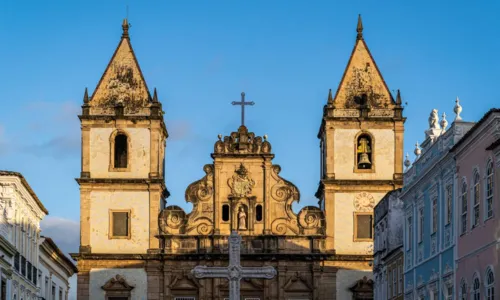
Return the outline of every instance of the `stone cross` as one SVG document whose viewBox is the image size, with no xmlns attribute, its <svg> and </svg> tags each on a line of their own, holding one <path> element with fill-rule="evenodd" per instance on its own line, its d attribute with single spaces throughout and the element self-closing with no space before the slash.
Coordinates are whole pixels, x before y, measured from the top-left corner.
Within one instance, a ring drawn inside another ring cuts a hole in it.
<svg viewBox="0 0 500 300">
<path fill-rule="evenodd" d="M 225 267 L 217 267 L 197 266 L 190 272 L 197 278 L 227 278 L 229 281 L 229 300 L 240 300 L 240 280 L 243 278 L 258 278 L 271 279 L 276 276 L 277 273 L 273 266 L 261 267 L 242 267 L 240 263 L 240 258 L 241 236 L 238 235 L 236 231 L 233 230 L 229 238 L 229 266 Z"/>
<path fill-rule="evenodd" d="M 245 102 L 245 94 L 243 91 L 241 94 L 241 101 L 239 102 L 234 101 L 233 100 L 232 105 L 241 105 L 241 125 L 245 126 L 244 125 L 244 119 L 245 105 L 248 105 L 253 106 L 255 103 L 253 101 L 249 102 Z"/>
</svg>

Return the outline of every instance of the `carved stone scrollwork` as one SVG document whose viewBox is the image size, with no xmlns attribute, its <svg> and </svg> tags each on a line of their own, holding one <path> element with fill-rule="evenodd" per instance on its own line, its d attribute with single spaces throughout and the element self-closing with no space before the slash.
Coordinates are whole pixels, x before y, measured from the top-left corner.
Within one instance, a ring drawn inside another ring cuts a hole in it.
<svg viewBox="0 0 500 300">
<path fill-rule="evenodd" d="M 214 148 L 214 154 L 235 154 L 239 153 L 244 154 L 249 154 L 253 153 L 258 154 L 266 154 L 271 153 L 271 144 L 267 140 L 266 135 L 264 138 L 256 136 L 253 132 L 248 132 L 248 129 L 243 125 L 239 127 L 237 132 L 232 132 L 229 136 L 225 136 L 222 140 L 222 135 L 219 135 L 219 140 L 215 143 Z"/>
<path fill-rule="evenodd" d="M 183 228 L 185 224 L 186 219 L 186 215 L 184 211 L 180 207 L 176 206 L 170 206 L 161 211 L 159 218 L 159 226 L 162 233 L 166 234 L 183 233 Z"/>
<path fill-rule="evenodd" d="M 250 178 L 250 173 L 241 162 L 239 169 L 238 168 L 230 179 L 228 179 L 228 184 L 231 189 L 231 196 L 236 197 L 246 197 L 251 195 L 252 189 L 255 185 L 255 181 Z"/>
<path fill-rule="evenodd" d="M 187 214 L 179 206 L 170 206 L 161 211 L 159 218 L 159 225 L 160 229 L 163 234 L 186 234 L 194 232 L 197 234 L 206 235 L 210 234 L 213 230 L 213 222 L 212 218 L 213 206 L 213 197 L 214 191 L 213 184 L 214 168 L 212 164 L 208 164 L 203 167 L 206 175 L 201 179 L 189 185 L 185 193 L 186 201 L 193 203 L 193 209 L 191 213 Z"/>
<path fill-rule="evenodd" d="M 324 214 L 318 207 L 310 206 L 306 206 L 299 211 L 298 218 L 299 224 L 304 233 L 309 234 L 323 234 L 325 226 Z"/>
</svg>

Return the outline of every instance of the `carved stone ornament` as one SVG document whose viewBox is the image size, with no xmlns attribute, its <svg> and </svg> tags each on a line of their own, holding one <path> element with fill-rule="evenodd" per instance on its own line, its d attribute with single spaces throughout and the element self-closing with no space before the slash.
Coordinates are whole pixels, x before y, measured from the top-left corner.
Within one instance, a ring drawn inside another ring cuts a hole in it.
<svg viewBox="0 0 500 300">
<path fill-rule="evenodd" d="M 249 177 L 249 173 L 245 166 L 241 163 L 239 168 L 235 172 L 232 177 L 233 178 L 228 179 L 228 184 L 231 189 L 232 196 L 237 197 L 246 197 L 251 195 L 252 189 L 255 185 L 255 181 Z"/>
<path fill-rule="evenodd" d="M 222 135 L 219 135 L 219 140 L 215 143 L 214 148 L 214 153 L 217 154 L 271 154 L 271 144 L 267 140 L 267 136 L 264 135 L 264 138 L 260 137 L 256 137 L 253 132 L 248 132 L 248 129 L 243 125 L 239 127 L 237 132 L 232 132 L 229 136 L 225 136 L 222 140 Z"/>
<path fill-rule="evenodd" d="M 159 216 L 158 224 L 163 234 L 187 234 L 191 232 L 202 235 L 209 235 L 213 230 L 213 196 L 214 192 L 213 183 L 214 170 L 213 165 L 208 164 L 203 167 L 206 175 L 201 179 L 190 184 L 186 190 L 185 195 L 186 201 L 193 203 L 193 209 L 191 213 L 187 214 L 179 206 L 169 206 L 162 210 Z"/>
<path fill-rule="evenodd" d="M 372 279 L 368 279 L 365 275 L 364 277 L 356 282 L 349 290 L 353 293 L 354 299 L 373 299 L 373 289 L 374 283 Z"/>
<path fill-rule="evenodd" d="M 369 193 L 365 192 L 362 192 L 355 196 L 354 202 L 354 206 L 357 212 L 358 211 L 372 211 L 375 205 L 375 201 L 373 196 Z"/>
<path fill-rule="evenodd" d="M 129 284 L 128 284 L 124 277 L 120 276 L 121 275 L 116 275 L 116 276 L 107 281 L 101 288 L 106 291 L 130 291 L 135 288 L 133 286 Z"/>
</svg>

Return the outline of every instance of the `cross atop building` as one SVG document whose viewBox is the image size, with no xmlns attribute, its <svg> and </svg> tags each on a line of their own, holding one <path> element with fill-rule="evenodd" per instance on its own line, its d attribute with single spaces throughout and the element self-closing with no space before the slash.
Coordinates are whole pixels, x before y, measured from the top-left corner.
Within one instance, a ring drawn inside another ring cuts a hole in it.
<svg viewBox="0 0 500 300">
<path fill-rule="evenodd" d="M 190 272 L 197 278 L 227 278 L 229 281 L 229 300 L 240 300 L 240 280 L 243 278 L 258 278 L 271 279 L 275 277 L 277 273 L 273 266 L 261 267 L 242 267 L 240 263 L 240 258 L 241 236 L 238 235 L 236 231 L 233 230 L 229 238 L 229 267 L 217 267 L 197 266 Z"/>
<path fill-rule="evenodd" d="M 232 105 L 241 105 L 241 125 L 244 126 L 245 104 L 246 105 L 254 106 L 252 105 L 256 104 L 252 101 L 248 102 L 245 102 L 245 94 L 243 91 L 241 94 L 241 101 L 239 102 L 234 101 L 233 100 Z"/>
</svg>

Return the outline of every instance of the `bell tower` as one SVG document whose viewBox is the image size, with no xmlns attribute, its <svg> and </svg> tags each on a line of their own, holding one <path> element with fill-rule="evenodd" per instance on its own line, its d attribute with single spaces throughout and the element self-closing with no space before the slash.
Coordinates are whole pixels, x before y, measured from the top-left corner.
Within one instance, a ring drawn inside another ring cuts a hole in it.
<svg viewBox="0 0 500 300">
<path fill-rule="evenodd" d="M 361 17 L 358 18 L 357 35 L 354 47 L 340 83 L 334 95 L 330 89 L 327 102 L 323 110 L 323 116 L 319 132 L 321 160 L 320 185 L 316 195 L 326 218 L 326 249 L 337 254 L 339 258 L 349 256 L 351 260 L 366 261 L 358 265 L 359 269 L 370 269 L 367 263 L 373 253 L 373 208 L 386 193 L 402 186 L 403 160 L 403 136 L 405 119 L 402 115 L 401 97 L 398 90 L 396 100 L 392 96 L 372 56 L 364 39 Z M 340 299 L 344 299 L 341 295 L 337 295 Z M 340 271 L 338 276 L 342 276 Z"/>
<path fill-rule="evenodd" d="M 122 26 L 123 31 L 119 44 L 92 95 L 85 90 L 81 115 L 82 145 L 81 173 L 77 181 L 80 186 L 80 252 L 72 256 L 78 261 L 78 299 L 106 299 L 114 292 L 106 290 L 106 282 L 123 280 L 135 286 L 130 296 L 146 294 L 147 282 L 144 261 L 130 261 L 130 257 L 158 252 L 160 247 L 158 237 L 158 216 L 168 194 L 165 184 L 164 163 L 166 140 L 168 135 L 164 121 L 162 107 L 155 88 L 152 98 L 148 89 L 130 42 L 128 21 L 124 19 Z M 113 271 L 102 271 L 103 267 Z"/>
</svg>

